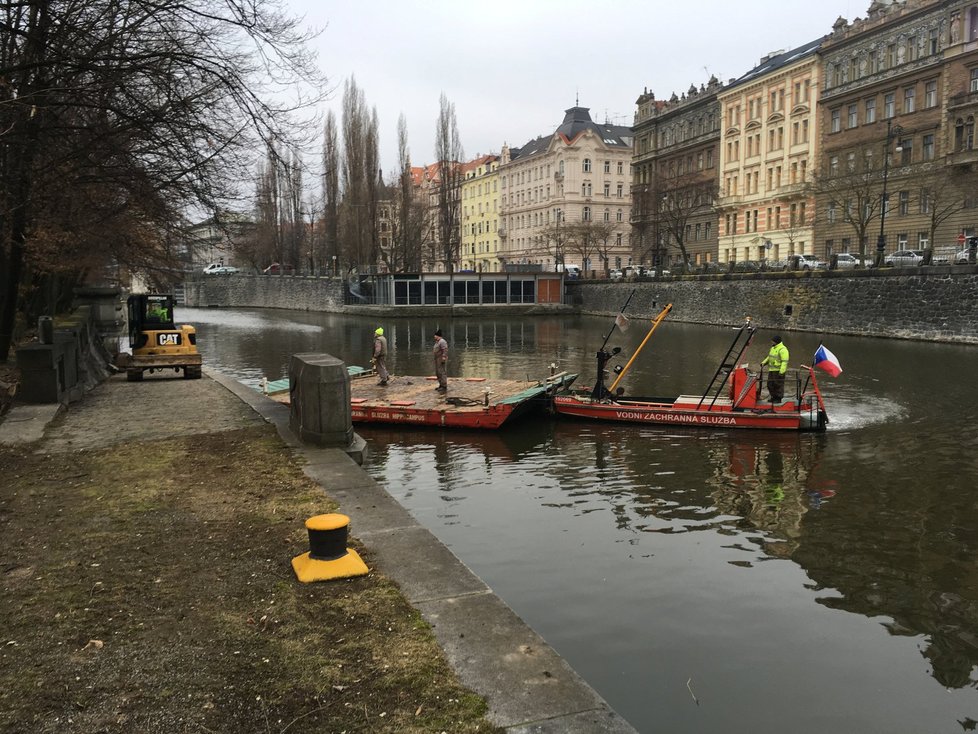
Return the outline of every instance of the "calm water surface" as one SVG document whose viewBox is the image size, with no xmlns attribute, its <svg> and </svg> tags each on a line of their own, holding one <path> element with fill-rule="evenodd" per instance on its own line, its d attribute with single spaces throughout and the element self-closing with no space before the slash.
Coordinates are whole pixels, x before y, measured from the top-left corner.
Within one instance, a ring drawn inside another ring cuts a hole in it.
<svg viewBox="0 0 978 734">
<path fill-rule="evenodd" d="M 372 448 L 368 470 L 544 638 L 641 732 L 962 732 L 978 727 L 978 431 L 976 423 L 978 348 L 829 336 L 824 339 L 846 370 L 839 379 L 821 379 L 831 422 L 826 435 L 652 428 L 534 419 L 497 433 L 460 433 L 358 427 Z M 356 317 L 299 312 L 180 309 L 179 318 L 197 325 L 205 363 L 251 384 L 284 376 L 289 353 L 324 350 L 356 365 L 368 362 L 373 329 L 383 324 L 391 344 L 393 374 L 429 374 L 431 331 L 442 326 L 451 347 L 450 375 L 540 377 L 552 362 L 592 380 L 593 358 L 612 320 L 589 317 L 374 321 Z M 733 330 L 665 322 L 625 382 L 628 392 L 660 395 L 702 392 L 733 337 Z M 818 335 L 784 333 L 794 364 L 808 360 L 819 342 Z M 630 354 L 646 333 L 641 321 L 609 342 Z M 761 331 L 746 357 L 755 364 L 766 352 L 769 332 Z"/>
</svg>

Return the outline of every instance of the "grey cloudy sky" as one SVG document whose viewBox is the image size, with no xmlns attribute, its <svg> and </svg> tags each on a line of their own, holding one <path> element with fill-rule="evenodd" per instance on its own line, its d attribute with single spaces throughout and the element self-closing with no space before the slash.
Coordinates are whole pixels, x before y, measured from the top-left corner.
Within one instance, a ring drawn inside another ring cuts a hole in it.
<svg viewBox="0 0 978 734">
<path fill-rule="evenodd" d="M 646 86 L 661 99 L 707 81 L 711 74 L 724 81 L 749 71 L 768 51 L 791 49 L 829 33 L 836 18 L 864 16 L 871 0 L 697 0 L 690 2 L 611 0 L 604 2 L 532 0 L 477 3 L 466 0 L 285 0 L 289 8 L 323 31 L 315 44 L 321 67 L 337 87 L 329 106 L 340 117 L 343 80 L 354 75 L 370 106 L 378 110 L 384 177 L 396 166 L 396 127 L 399 114 L 405 114 L 413 165 L 432 163 L 439 96 L 443 91 L 454 105 L 466 159 L 485 153 L 498 153 L 503 143 L 516 147 L 539 135 L 550 134 L 577 97 L 596 120 L 631 125 L 636 99 Z"/>
</svg>

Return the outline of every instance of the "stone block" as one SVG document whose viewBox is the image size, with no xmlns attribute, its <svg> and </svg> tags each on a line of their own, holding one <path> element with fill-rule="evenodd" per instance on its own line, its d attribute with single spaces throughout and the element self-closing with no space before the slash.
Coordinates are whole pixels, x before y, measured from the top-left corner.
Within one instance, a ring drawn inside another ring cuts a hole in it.
<svg viewBox="0 0 978 734">
<path fill-rule="evenodd" d="M 353 442 L 354 437 L 350 404 L 351 393 L 347 368 L 343 361 L 330 355 L 322 353 L 295 354 L 290 357 L 288 371 L 290 383 L 290 429 L 303 441 L 322 446 L 345 448 Z"/>
</svg>

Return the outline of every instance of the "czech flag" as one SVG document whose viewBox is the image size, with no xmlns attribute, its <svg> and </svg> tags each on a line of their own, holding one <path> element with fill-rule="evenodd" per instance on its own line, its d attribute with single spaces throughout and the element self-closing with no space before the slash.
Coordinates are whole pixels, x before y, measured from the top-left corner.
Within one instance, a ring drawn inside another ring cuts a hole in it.
<svg viewBox="0 0 978 734">
<path fill-rule="evenodd" d="M 814 366 L 823 370 L 833 377 L 838 377 L 843 371 L 839 361 L 835 355 L 828 349 L 820 344 L 815 354 L 814 361 Z"/>
</svg>

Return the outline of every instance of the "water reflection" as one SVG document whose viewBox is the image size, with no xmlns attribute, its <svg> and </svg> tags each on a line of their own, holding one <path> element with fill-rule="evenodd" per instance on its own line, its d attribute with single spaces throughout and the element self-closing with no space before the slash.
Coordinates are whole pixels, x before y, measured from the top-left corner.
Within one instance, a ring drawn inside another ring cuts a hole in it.
<svg viewBox="0 0 978 734">
<path fill-rule="evenodd" d="M 978 717 L 974 688 L 978 682 L 978 514 L 973 477 L 978 475 L 978 434 L 972 408 L 978 396 L 974 381 L 954 376 L 978 373 L 978 350 L 968 347 L 832 337 L 830 345 L 847 370 L 840 380 L 822 380 L 831 422 L 825 435 L 617 426 L 535 419 L 496 433 L 461 434 L 388 428 L 358 430 L 371 444 L 370 472 L 541 634 L 640 731 L 918 732 L 968 729 Z M 394 340 L 394 371 L 406 374 L 429 369 L 430 331 L 448 327 L 457 374 L 521 377 L 554 361 L 588 380 L 609 319 L 406 319 L 383 324 Z M 201 311 L 202 319 L 180 316 L 198 324 L 206 363 L 244 379 L 281 376 L 293 351 L 328 351 L 354 364 L 368 354 L 374 319 L 307 313 Z M 730 330 L 667 322 L 628 376 L 630 392 L 677 395 L 705 385 L 730 342 Z M 820 335 L 794 334 L 787 337 L 796 362 L 817 345 Z M 644 335 L 634 328 L 610 340 L 630 352 Z M 691 675 L 701 706 L 692 703 L 685 683 Z"/>
</svg>

